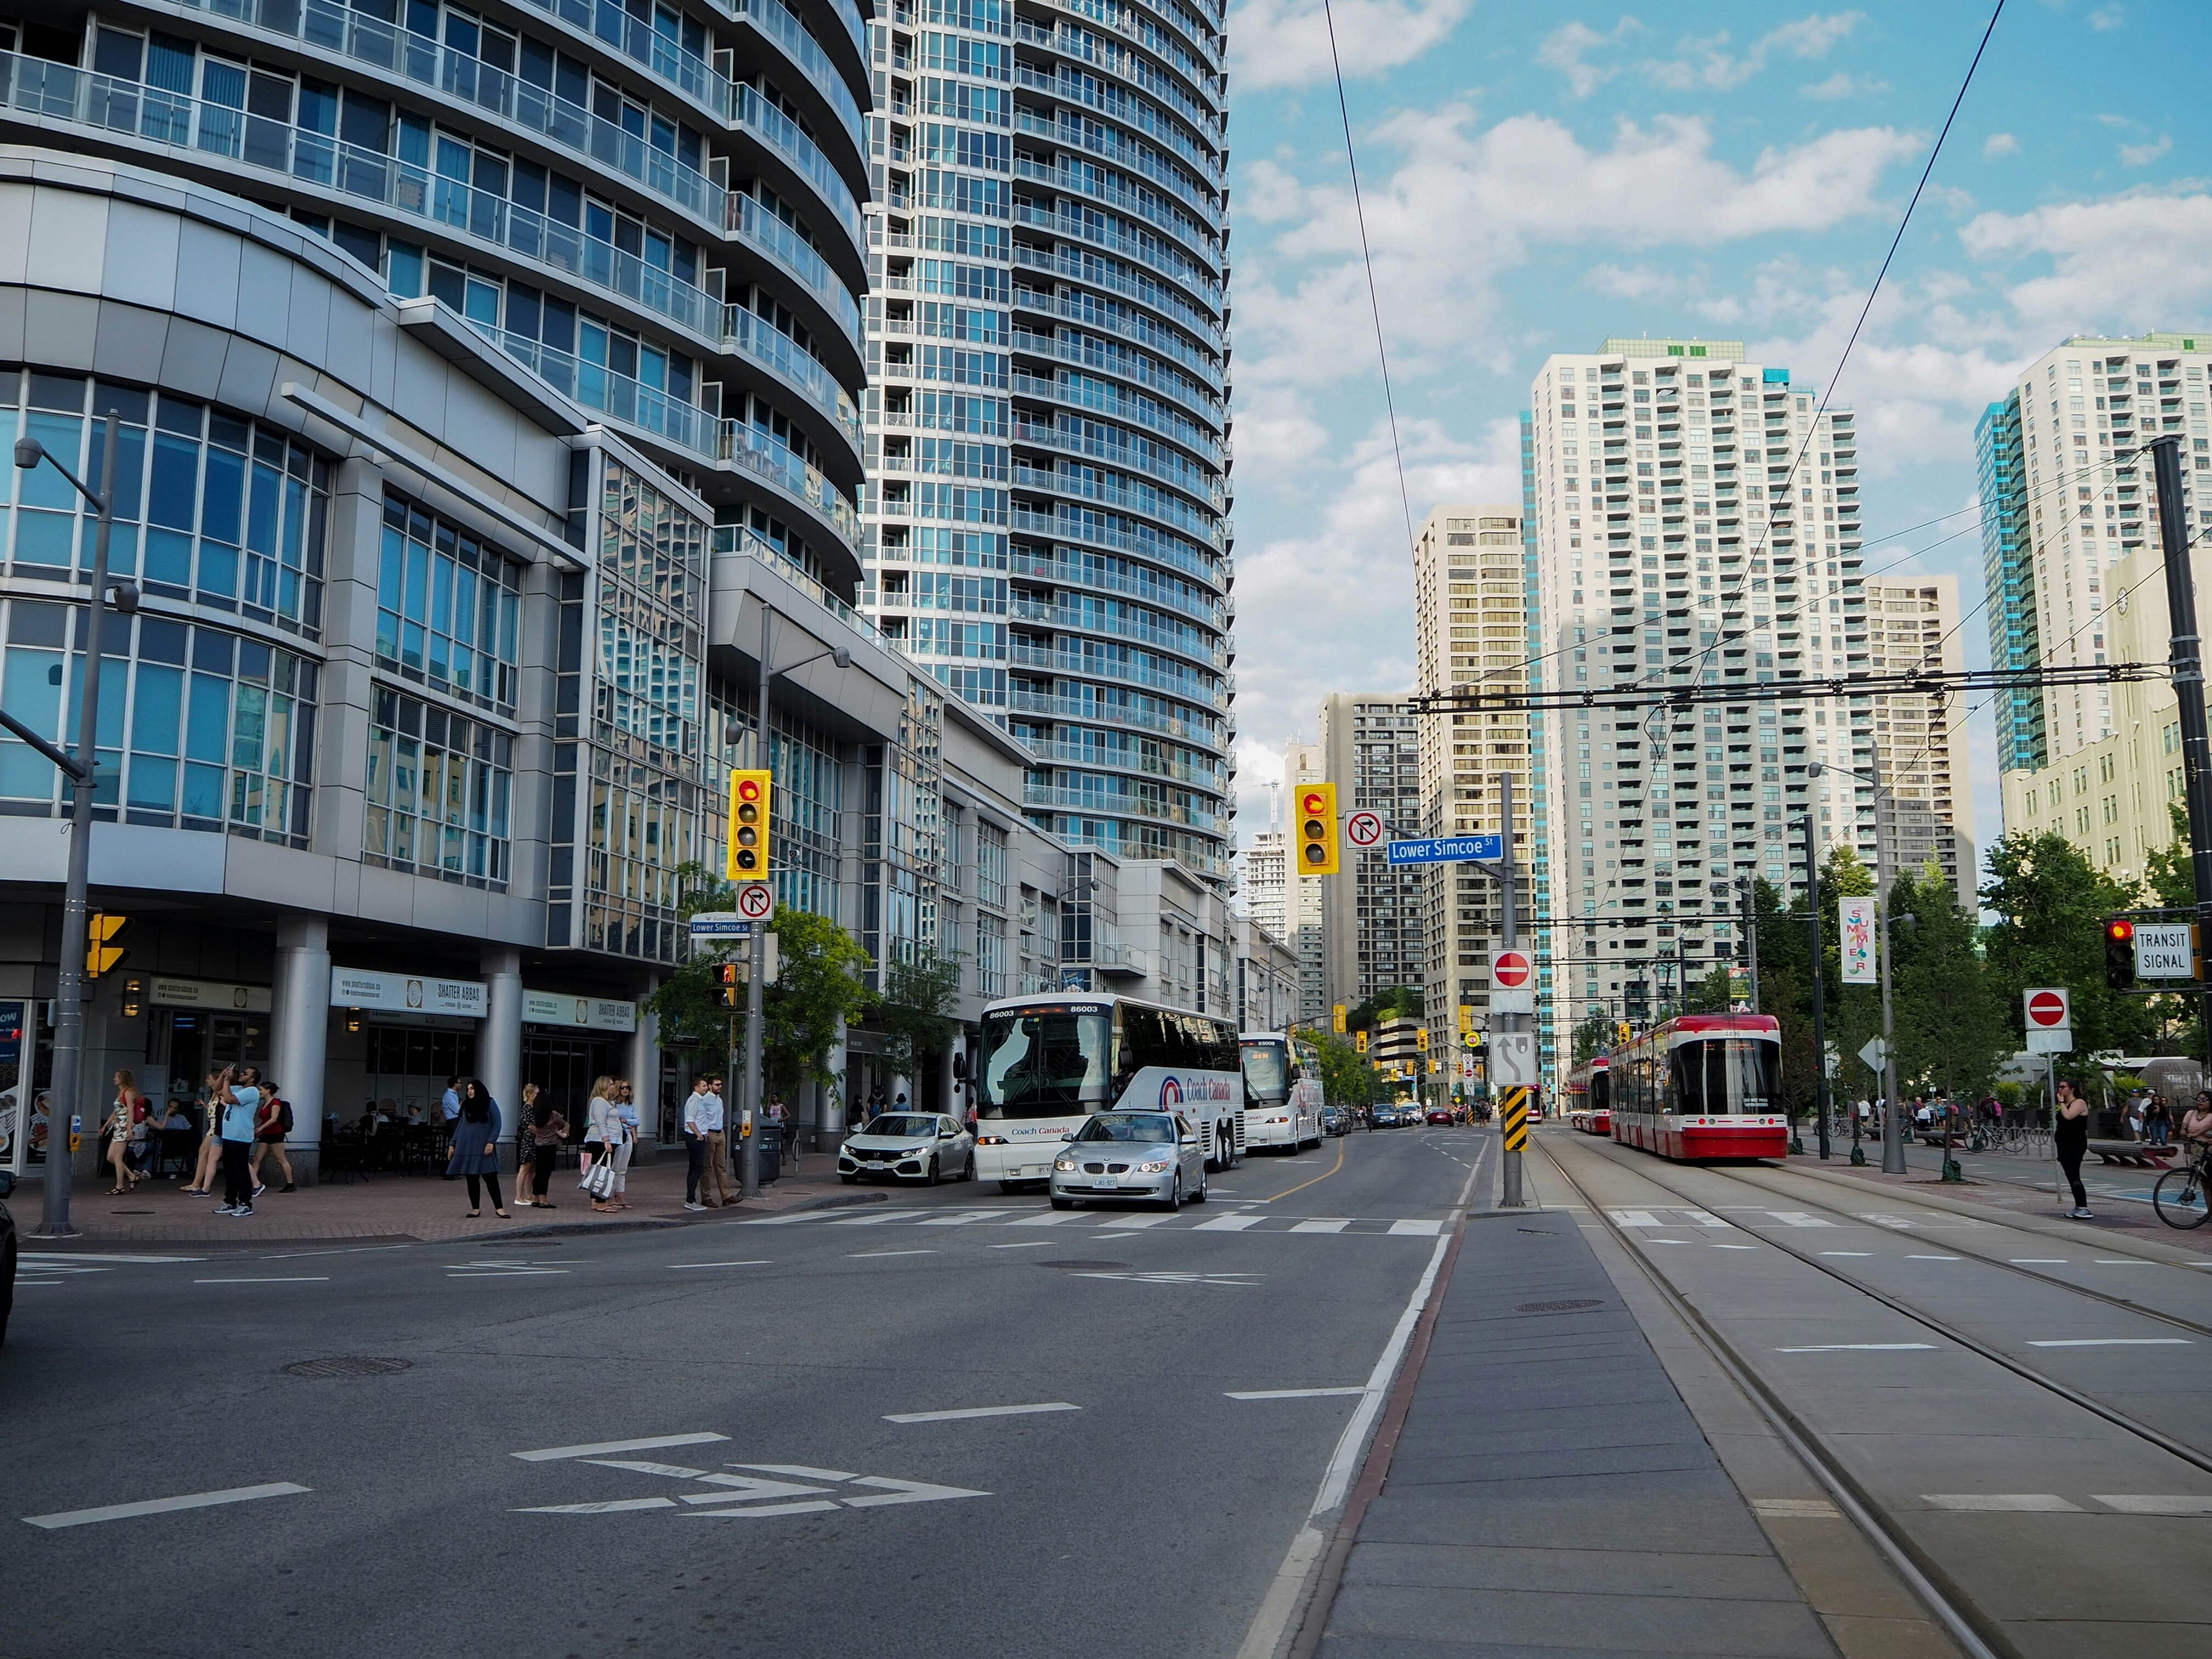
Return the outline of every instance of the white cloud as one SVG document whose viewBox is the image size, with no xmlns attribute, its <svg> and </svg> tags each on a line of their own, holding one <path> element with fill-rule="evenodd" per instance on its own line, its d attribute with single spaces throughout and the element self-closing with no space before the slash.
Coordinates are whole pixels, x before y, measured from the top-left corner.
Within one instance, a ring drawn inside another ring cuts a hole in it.
<svg viewBox="0 0 2212 1659">
<path fill-rule="evenodd" d="M 2123 166 L 2132 167 L 2146 166 L 2167 154 L 2173 148 L 2171 135 L 2161 137 L 2154 142 L 2140 144 L 2120 146 L 2118 154 Z"/>
<path fill-rule="evenodd" d="M 1822 57 L 1864 21 L 1863 13 L 1853 11 L 1826 15 L 1815 14 L 1778 27 L 1756 40 L 1741 58 L 1729 52 L 1732 36 L 1725 30 L 1705 38 L 1686 38 L 1678 46 L 1679 57 L 1665 60 L 1648 60 L 1639 67 L 1658 84 L 1674 90 L 1727 89 L 1741 85 L 1765 69 L 1771 60 L 1784 56 L 1807 61 Z"/>
<path fill-rule="evenodd" d="M 1984 142 L 1982 153 L 1986 160 L 1995 160 L 2017 154 L 2021 147 L 2016 138 L 2011 132 L 2000 132 L 1990 135 Z"/>
<path fill-rule="evenodd" d="M 1617 44 L 1642 27 L 1633 16 L 1622 15 L 1611 31 L 1601 33 L 1577 20 L 1560 27 L 1545 39 L 1537 52 L 1538 59 L 1566 76 L 1571 96 L 1584 98 L 1619 72 L 1618 67 L 1601 67 L 1585 61 L 1587 53 Z"/>
<path fill-rule="evenodd" d="M 1607 148 L 1590 149 L 1565 125 L 1541 116 L 1519 115 L 1484 128 L 1465 105 L 1395 117 L 1370 141 L 1376 153 L 1401 157 L 1395 170 L 1370 174 L 1365 218 L 1395 368 L 1414 376 L 1434 366 L 1434 357 L 1484 337 L 1498 308 L 1493 283 L 1544 249 L 1601 242 L 1611 252 L 1664 246 L 1707 247 L 1733 240 L 1821 230 L 1877 210 L 1876 190 L 1887 167 L 1919 153 L 1921 140 L 1887 127 L 1842 130 L 1763 152 L 1747 170 L 1715 157 L 1711 128 L 1701 118 L 1662 117 L 1647 125 L 1621 122 Z M 1305 209 L 1263 252 L 1239 259 L 1240 383 L 1285 380 L 1316 384 L 1373 372 L 1372 327 L 1349 188 L 1333 185 L 1307 190 Z"/>
<path fill-rule="evenodd" d="M 1255 473 L 1288 472 L 1317 454 L 1328 439 L 1327 431 L 1315 418 L 1304 398 L 1286 386 L 1262 385 L 1239 393 L 1236 402 L 1234 434 L 1237 472 L 1240 481 L 1249 483 Z"/>
<path fill-rule="evenodd" d="M 1800 95 L 1816 101 L 1838 101 L 1854 97 L 1869 97 L 1888 90 L 1889 82 L 1855 76 L 1846 71 L 1838 70 L 1823 81 L 1800 88 Z"/>
<path fill-rule="evenodd" d="M 2144 190 L 2099 201 L 2050 205 L 2014 216 L 1993 211 L 1978 216 L 1960 229 L 1968 254 L 1988 262 L 2043 256 L 2054 269 L 2016 283 L 2006 292 L 2013 311 L 2030 337 L 2048 341 L 2070 332 L 2116 333 L 2175 327 L 2212 312 L 2212 194 Z"/>
<path fill-rule="evenodd" d="M 1243 92 L 1329 81 L 1333 75 L 1328 21 L 1319 0 L 1241 0 L 1228 17 L 1232 85 Z M 1336 55 L 1347 78 L 1373 74 L 1408 63 L 1449 35 L 1468 10 L 1474 0 L 1334 0 Z"/>
<path fill-rule="evenodd" d="M 2116 29 L 2124 27 L 2125 20 L 2123 8 L 2117 3 L 2104 5 L 2090 15 L 2089 21 L 2093 30 L 2100 32 Z"/>
</svg>

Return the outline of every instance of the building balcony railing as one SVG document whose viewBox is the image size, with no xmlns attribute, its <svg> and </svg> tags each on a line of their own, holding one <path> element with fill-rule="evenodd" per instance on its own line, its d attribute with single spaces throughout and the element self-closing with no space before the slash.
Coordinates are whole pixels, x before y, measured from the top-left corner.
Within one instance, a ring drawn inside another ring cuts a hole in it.
<svg viewBox="0 0 2212 1659">
<path fill-rule="evenodd" d="M 1179 251 L 1196 262 L 1209 281 L 1218 282 L 1224 258 L 1218 229 L 1183 211 L 1164 196 L 1149 195 L 1108 175 L 1109 169 L 1080 162 L 1050 167 L 1016 154 L 1012 175 L 1073 197 L 1085 204 L 1105 204 L 1129 218 L 1141 221 L 1176 243 Z"/>
<path fill-rule="evenodd" d="M 732 126 L 746 130 L 775 152 L 812 187 L 823 206 L 849 237 L 856 252 L 864 258 L 868 240 L 859 204 L 850 187 L 812 138 L 787 115 L 772 105 L 750 86 L 741 82 L 734 86 L 735 100 L 730 119 Z"/>
<path fill-rule="evenodd" d="M 850 290 L 819 252 L 755 198 L 740 191 L 729 194 L 726 204 L 726 231 L 781 267 L 807 290 L 842 328 L 858 355 L 866 356 L 859 305 Z"/>
<path fill-rule="evenodd" d="M 836 112 L 858 149 L 866 152 L 866 125 L 848 84 L 817 40 L 781 0 L 716 0 L 726 14 L 755 27 L 789 57 Z M 852 0 L 834 0 L 833 8 L 851 33 L 854 43 L 864 61 L 866 56 L 865 30 Z M 584 0 L 558 0 L 564 6 L 580 5 Z M 603 14 L 613 0 L 598 0 Z"/>
<path fill-rule="evenodd" d="M 1156 325 L 1147 316 L 1125 317 L 1101 312 L 1097 307 L 1078 304 L 1066 298 L 1024 288 L 1016 289 L 1012 306 L 1016 312 L 1035 312 L 1066 319 L 1091 331 L 1116 335 L 1175 363 L 1202 381 L 1209 394 L 1206 409 L 1218 426 L 1220 422 L 1219 396 L 1224 381 L 1218 358 L 1194 348 L 1183 335 Z M 1037 338 L 1057 337 L 1041 337 L 1016 326 L 1017 344 L 1024 335 Z M 1207 330 L 1207 338 L 1218 339 L 1218 331 Z"/>
<path fill-rule="evenodd" d="M 1018 42 L 1046 48 L 1103 69 L 1140 87 L 1219 147 L 1224 141 L 1224 118 L 1141 58 L 1131 61 L 1126 49 L 1115 43 L 1098 41 L 1087 27 L 1095 20 L 1085 13 L 1079 22 L 1041 26 L 1017 17 L 1014 37 Z"/>
<path fill-rule="evenodd" d="M 1222 820 L 1220 815 L 1142 794 L 1081 791 L 1030 782 L 1025 786 L 1022 801 L 1024 807 L 1073 811 L 1109 817 L 1136 817 L 1209 831 L 1218 831 Z"/>
<path fill-rule="evenodd" d="M 1231 658 L 1219 645 L 1174 630 L 1147 624 L 1130 617 L 1109 618 L 1090 616 L 1079 606 L 1043 604 L 1018 597 L 1010 601 L 1007 613 L 1012 619 L 1132 642 L 1168 652 L 1218 673 L 1226 671 Z"/>
<path fill-rule="evenodd" d="M 1017 394 L 1101 415 L 1113 420 L 1141 426 L 1188 451 L 1218 471 L 1227 468 L 1229 458 L 1222 441 L 1171 410 L 1151 409 L 1119 391 L 1075 386 L 1056 377 L 1037 376 L 1017 368 L 1011 376 L 1008 389 Z"/>
<path fill-rule="evenodd" d="M 1179 457 L 1157 456 L 1134 446 L 1066 429 L 1054 423 L 1027 419 L 1018 410 L 1011 422 L 1010 436 L 1014 443 L 1084 457 L 1146 475 L 1200 501 L 1218 513 L 1225 507 L 1227 498 L 1224 484 L 1218 476 L 1210 476 Z"/>
<path fill-rule="evenodd" d="M 1039 760 L 1062 765 L 1118 770 L 1169 780 L 1220 795 L 1226 791 L 1226 777 L 1219 768 L 1201 768 L 1155 756 L 1142 755 L 1132 750 L 1103 750 L 1094 746 L 1055 741 L 1032 742 L 1028 745 Z"/>
<path fill-rule="evenodd" d="M 1217 592 L 1227 592 L 1228 563 L 1225 555 L 1209 556 L 1176 540 L 1139 536 L 1097 526 L 1085 515 L 1036 512 L 1016 507 L 1006 520 L 1010 528 L 1022 533 L 1085 545 L 1105 548 L 1170 568 Z"/>
<path fill-rule="evenodd" d="M 1124 512 L 1153 519 L 1218 549 L 1224 544 L 1224 520 L 1206 516 L 1184 501 L 1055 469 L 1041 468 L 1018 461 L 1012 470 L 1012 483 L 1021 488 L 1091 501 Z"/>
<path fill-rule="evenodd" d="M 1010 689 L 1007 705 L 1009 711 L 1061 720 L 1084 722 L 1117 728 L 1136 727 L 1218 750 L 1225 747 L 1224 725 L 1207 719 L 1188 720 L 1136 705 L 1103 705 L 1084 699 L 1054 696 Z"/>
<path fill-rule="evenodd" d="M 711 529 L 711 550 L 716 557 L 744 557 L 757 560 L 782 580 L 801 589 L 834 616 L 875 644 L 902 652 L 902 647 L 885 638 L 872 621 L 855 610 L 799 567 L 780 556 L 770 545 L 746 527 L 732 525 L 717 525 Z"/>
<path fill-rule="evenodd" d="M 1137 580 L 1082 562 L 1038 556 L 1018 546 L 1010 554 L 1009 572 L 1014 575 L 1048 580 L 1060 585 L 1124 595 L 1157 607 L 1183 615 L 1218 634 L 1226 632 L 1231 623 L 1227 609 L 1206 594 L 1192 594 L 1177 588 Z"/>
<path fill-rule="evenodd" d="M 1216 153 L 1194 142 L 1182 126 L 1164 118 L 1152 103 L 1123 86 L 1066 72 L 1046 73 L 1018 61 L 1014 69 L 1014 85 L 1087 106 L 1118 124 L 1138 131 L 1163 146 L 1200 174 L 1203 182 L 1218 193 L 1226 189 L 1225 175 Z"/>
<path fill-rule="evenodd" d="M 1225 683 L 1210 683 L 1194 675 L 1172 674 L 1132 662 L 1114 662 L 1075 653 L 1065 653 L 1016 643 L 1008 646 L 1010 666 L 1091 679 L 1104 683 L 1142 685 L 1167 693 L 1202 707 L 1226 709 L 1231 698 Z"/>
<path fill-rule="evenodd" d="M 1149 246 L 1115 228 L 1073 215 L 1017 201 L 1010 215 L 1014 223 L 1103 248 L 1127 260 L 1149 269 L 1169 282 L 1202 298 L 1217 315 L 1222 308 L 1222 291 L 1217 278 L 1185 259 L 1170 257 L 1164 247 Z"/>
</svg>

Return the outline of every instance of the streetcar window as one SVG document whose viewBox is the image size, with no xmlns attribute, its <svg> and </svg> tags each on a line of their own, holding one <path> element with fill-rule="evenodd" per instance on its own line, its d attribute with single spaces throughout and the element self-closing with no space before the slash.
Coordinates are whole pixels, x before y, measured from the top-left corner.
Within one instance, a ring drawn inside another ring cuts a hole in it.
<svg viewBox="0 0 2212 1659">
<path fill-rule="evenodd" d="M 1775 1109 L 1778 1085 L 1776 1045 L 1764 1041 L 1717 1037 L 1681 1044 L 1672 1054 L 1672 1109 L 1696 1116 L 1765 1112 Z"/>
<path fill-rule="evenodd" d="M 1589 1107 L 1594 1110 L 1609 1110 L 1609 1073 L 1598 1071 L 1590 1078 L 1587 1098 Z"/>
</svg>

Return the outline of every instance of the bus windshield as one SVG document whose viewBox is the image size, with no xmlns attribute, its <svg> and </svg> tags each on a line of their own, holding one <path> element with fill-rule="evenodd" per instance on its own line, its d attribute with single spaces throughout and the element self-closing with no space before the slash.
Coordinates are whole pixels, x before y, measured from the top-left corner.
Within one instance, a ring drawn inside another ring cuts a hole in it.
<svg viewBox="0 0 2212 1659">
<path fill-rule="evenodd" d="M 1097 1008 L 1091 1012 L 1048 1011 L 987 1014 L 982 1024 L 981 1097 L 977 1115 L 983 1119 L 1027 1119 L 1074 1115 L 1101 1110 L 1111 1103 L 1113 1024 L 1111 1012 Z"/>
<path fill-rule="evenodd" d="M 1778 1109 L 1778 1044 L 1765 1040 L 1712 1037 L 1676 1045 L 1671 1055 L 1680 1112 L 1692 1115 L 1717 1115 L 1741 1113 L 1767 1113 Z"/>
<path fill-rule="evenodd" d="M 1287 1045 L 1280 1042 L 1247 1042 L 1242 1044 L 1242 1066 L 1245 1099 L 1248 1105 L 1280 1104 L 1288 1099 L 1290 1086 L 1290 1061 Z"/>
</svg>

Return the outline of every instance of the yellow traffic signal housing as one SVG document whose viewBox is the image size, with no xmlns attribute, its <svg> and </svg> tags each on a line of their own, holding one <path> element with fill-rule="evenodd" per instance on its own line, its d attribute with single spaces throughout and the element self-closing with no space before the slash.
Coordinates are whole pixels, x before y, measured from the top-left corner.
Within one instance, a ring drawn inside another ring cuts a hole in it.
<svg viewBox="0 0 2212 1659">
<path fill-rule="evenodd" d="M 1364 1029 L 1354 1033 L 1356 1052 L 1365 1054 L 1369 1047 L 1369 1032 Z"/>
<path fill-rule="evenodd" d="M 724 964 L 720 968 L 720 997 L 725 1006 L 733 1008 L 739 1005 L 741 990 L 743 983 L 738 965 L 732 963 Z"/>
<path fill-rule="evenodd" d="M 1472 1035 L 1474 1010 L 1472 1005 L 1459 1005 L 1458 1009 L 1459 1030 L 1463 1036 Z"/>
<path fill-rule="evenodd" d="M 84 975 L 88 979 L 95 979 L 115 968 L 126 954 L 125 949 L 113 942 L 127 924 L 128 917 L 120 915 L 94 912 L 88 916 Z"/>
<path fill-rule="evenodd" d="M 1297 874 L 1311 877 L 1340 872 L 1340 836 L 1336 787 L 1327 782 L 1299 785 L 1297 791 Z"/>
<path fill-rule="evenodd" d="M 1333 1010 L 1334 1032 L 1343 1035 L 1346 1030 L 1347 1008 L 1346 1005 L 1334 1005 Z"/>
<path fill-rule="evenodd" d="M 1625 1044 L 1631 1040 L 1632 1034 L 1632 1024 L 1626 1021 L 1617 1022 L 1616 1033 L 1617 1041 Z"/>
<path fill-rule="evenodd" d="M 766 770 L 732 770 L 730 779 L 728 835 L 726 875 L 730 881 L 756 881 L 768 878 L 770 868 L 770 818 L 772 774 Z"/>
<path fill-rule="evenodd" d="M 1426 1027 L 1422 1027 L 1416 1030 L 1417 1050 L 1425 1052 L 1430 1048 L 1430 1034 Z"/>
</svg>

